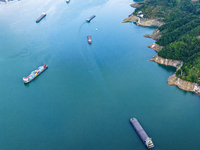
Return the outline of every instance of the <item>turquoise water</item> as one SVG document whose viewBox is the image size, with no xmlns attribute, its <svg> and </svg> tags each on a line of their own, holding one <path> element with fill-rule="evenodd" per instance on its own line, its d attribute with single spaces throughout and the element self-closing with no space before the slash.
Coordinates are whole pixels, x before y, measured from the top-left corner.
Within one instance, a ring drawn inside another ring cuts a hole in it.
<svg viewBox="0 0 200 150">
<path fill-rule="evenodd" d="M 68 4 L 63 0 L 22 0 L 20 1 L 13 1 L 7 4 L 1 2 L 0 9 L 0 120 L 0 150 L 104 150 L 145 150 L 145 147 L 129 123 L 130 117 L 136 117 L 155 144 L 155 150 L 186 150 L 190 149 L 195 150 L 200 149 L 200 134 L 200 100 L 196 94 L 182 91 L 175 86 L 167 86 L 167 77 L 174 73 L 175 69 L 157 64 L 148 60 L 157 54 L 146 46 L 152 44 L 154 40 L 142 37 L 146 34 L 151 34 L 155 28 L 140 27 L 130 23 L 121 23 L 134 9 L 130 7 L 132 0 L 103 0 L 99 1 L 89 0 L 71 0 Z M 48 65 L 48 69 L 30 83 L 25 85 L 21 79 L 44 63 Z M 35 21 L 44 11 L 48 15 L 37 25 Z M 92 35 L 93 44 L 87 45 L 87 35 Z M 85 19 L 93 15 L 97 15 L 90 23 L 86 23 Z"/>
</svg>

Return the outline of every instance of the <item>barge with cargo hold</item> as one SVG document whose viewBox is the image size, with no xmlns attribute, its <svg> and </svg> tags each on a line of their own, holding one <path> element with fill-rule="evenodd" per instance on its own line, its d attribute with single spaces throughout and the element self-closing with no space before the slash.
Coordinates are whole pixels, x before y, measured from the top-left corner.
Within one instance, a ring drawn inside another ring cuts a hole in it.
<svg viewBox="0 0 200 150">
<path fill-rule="evenodd" d="M 29 83 L 30 82 L 35 78 L 46 69 L 47 69 L 48 66 L 45 64 L 41 66 L 36 70 L 31 72 L 32 73 L 28 76 L 23 78 L 24 83 Z"/>
<path fill-rule="evenodd" d="M 148 149 L 150 149 L 154 147 L 154 145 L 151 138 L 149 138 L 149 137 L 144 130 L 136 118 L 131 118 L 130 121 L 131 125 L 132 125 L 139 136 L 144 144 Z"/>
<path fill-rule="evenodd" d="M 92 16 L 91 17 L 86 19 L 87 22 L 90 22 L 93 18 L 97 17 L 94 15 Z"/>
<path fill-rule="evenodd" d="M 43 12 L 41 16 L 36 20 L 36 23 L 39 23 L 46 15 L 47 14 Z"/>
<path fill-rule="evenodd" d="M 89 35 L 88 34 L 87 39 L 89 44 L 93 43 L 92 42 L 91 36 Z"/>
</svg>

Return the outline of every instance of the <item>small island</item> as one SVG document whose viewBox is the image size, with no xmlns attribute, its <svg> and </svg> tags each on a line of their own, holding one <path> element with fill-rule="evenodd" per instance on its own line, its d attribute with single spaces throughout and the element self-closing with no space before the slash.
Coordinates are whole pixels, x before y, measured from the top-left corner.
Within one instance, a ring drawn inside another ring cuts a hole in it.
<svg viewBox="0 0 200 150">
<path fill-rule="evenodd" d="M 143 26 L 156 26 L 159 28 L 154 31 L 152 35 L 143 35 L 146 37 L 152 38 L 156 40 L 156 42 L 148 46 L 158 52 L 158 55 L 154 56 L 151 60 L 161 64 L 173 66 L 177 68 L 177 69 L 174 75 L 168 78 L 168 85 L 177 85 L 181 89 L 194 92 L 200 95 L 200 32 L 200 16 L 199 18 L 200 10 L 200 2 L 195 0 L 146 0 L 143 2 L 137 3 L 130 5 L 136 8 L 134 12 L 127 18 L 122 22 L 134 22 L 138 25 Z"/>
</svg>

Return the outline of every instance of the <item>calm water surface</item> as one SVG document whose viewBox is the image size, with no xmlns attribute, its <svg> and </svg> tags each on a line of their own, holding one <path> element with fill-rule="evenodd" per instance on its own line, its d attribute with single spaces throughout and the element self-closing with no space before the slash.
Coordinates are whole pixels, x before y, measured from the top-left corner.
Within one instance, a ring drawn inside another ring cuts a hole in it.
<svg viewBox="0 0 200 150">
<path fill-rule="evenodd" d="M 144 28 L 131 23 L 122 24 L 123 19 L 135 10 L 129 6 L 133 0 L 71 0 L 68 4 L 63 0 L 25 0 L 15 1 L 5 4 L 1 1 L 0 8 L 0 129 L 0 150 L 134 150 L 147 150 L 129 123 L 130 117 L 136 117 L 140 122 L 149 136 L 153 138 L 156 150 L 200 150 L 200 100 L 198 96 L 192 93 L 183 91 L 174 86 L 167 86 L 167 78 L 174 73 L 175 69 L 171 67 L 162 66 L 148 60 L 157 53 L 146 47 L 155 41 L 142 36 L 146 34 L 151 34 L 155 28 Z M 50 67 L 30 84 L 23 85 L 22 78 L 44 63 Z M 44 11 L 48 15 L 37 25 L 35 21 Z M 97 15 L 89 24 L 84 21 L 92 15 Z M 93 43 L 88 45 L 86 36 L 91 34 Z"/>
</svg>

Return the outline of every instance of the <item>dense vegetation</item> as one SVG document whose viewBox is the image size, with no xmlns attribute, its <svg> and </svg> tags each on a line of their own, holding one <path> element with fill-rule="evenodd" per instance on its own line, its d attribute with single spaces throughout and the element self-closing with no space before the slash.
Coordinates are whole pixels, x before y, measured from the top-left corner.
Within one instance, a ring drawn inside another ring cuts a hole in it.
<svg viewBox="0 0 200 150">
<path fill-rule="evenodd" d="M 180 70 L 176 71 L 176 75 L 185 80 L 200 83 L 200 41 L 199 37 L 200 33 L 200 2 L 196 0 L 147 0 L 143 2 L 143 5 L 136 9 L 134 13 L 137 14 L 138 11 L 142 10 L 145 18 L 159 18 L 166 23 L 158 28 L 162 34 L 161 38 L 156 41 L 157 44 L 164 46 L 163 49 L 158 52 L 158 55 L 167 59 L 182 60 L 184 63 Z"/>
</svg>

